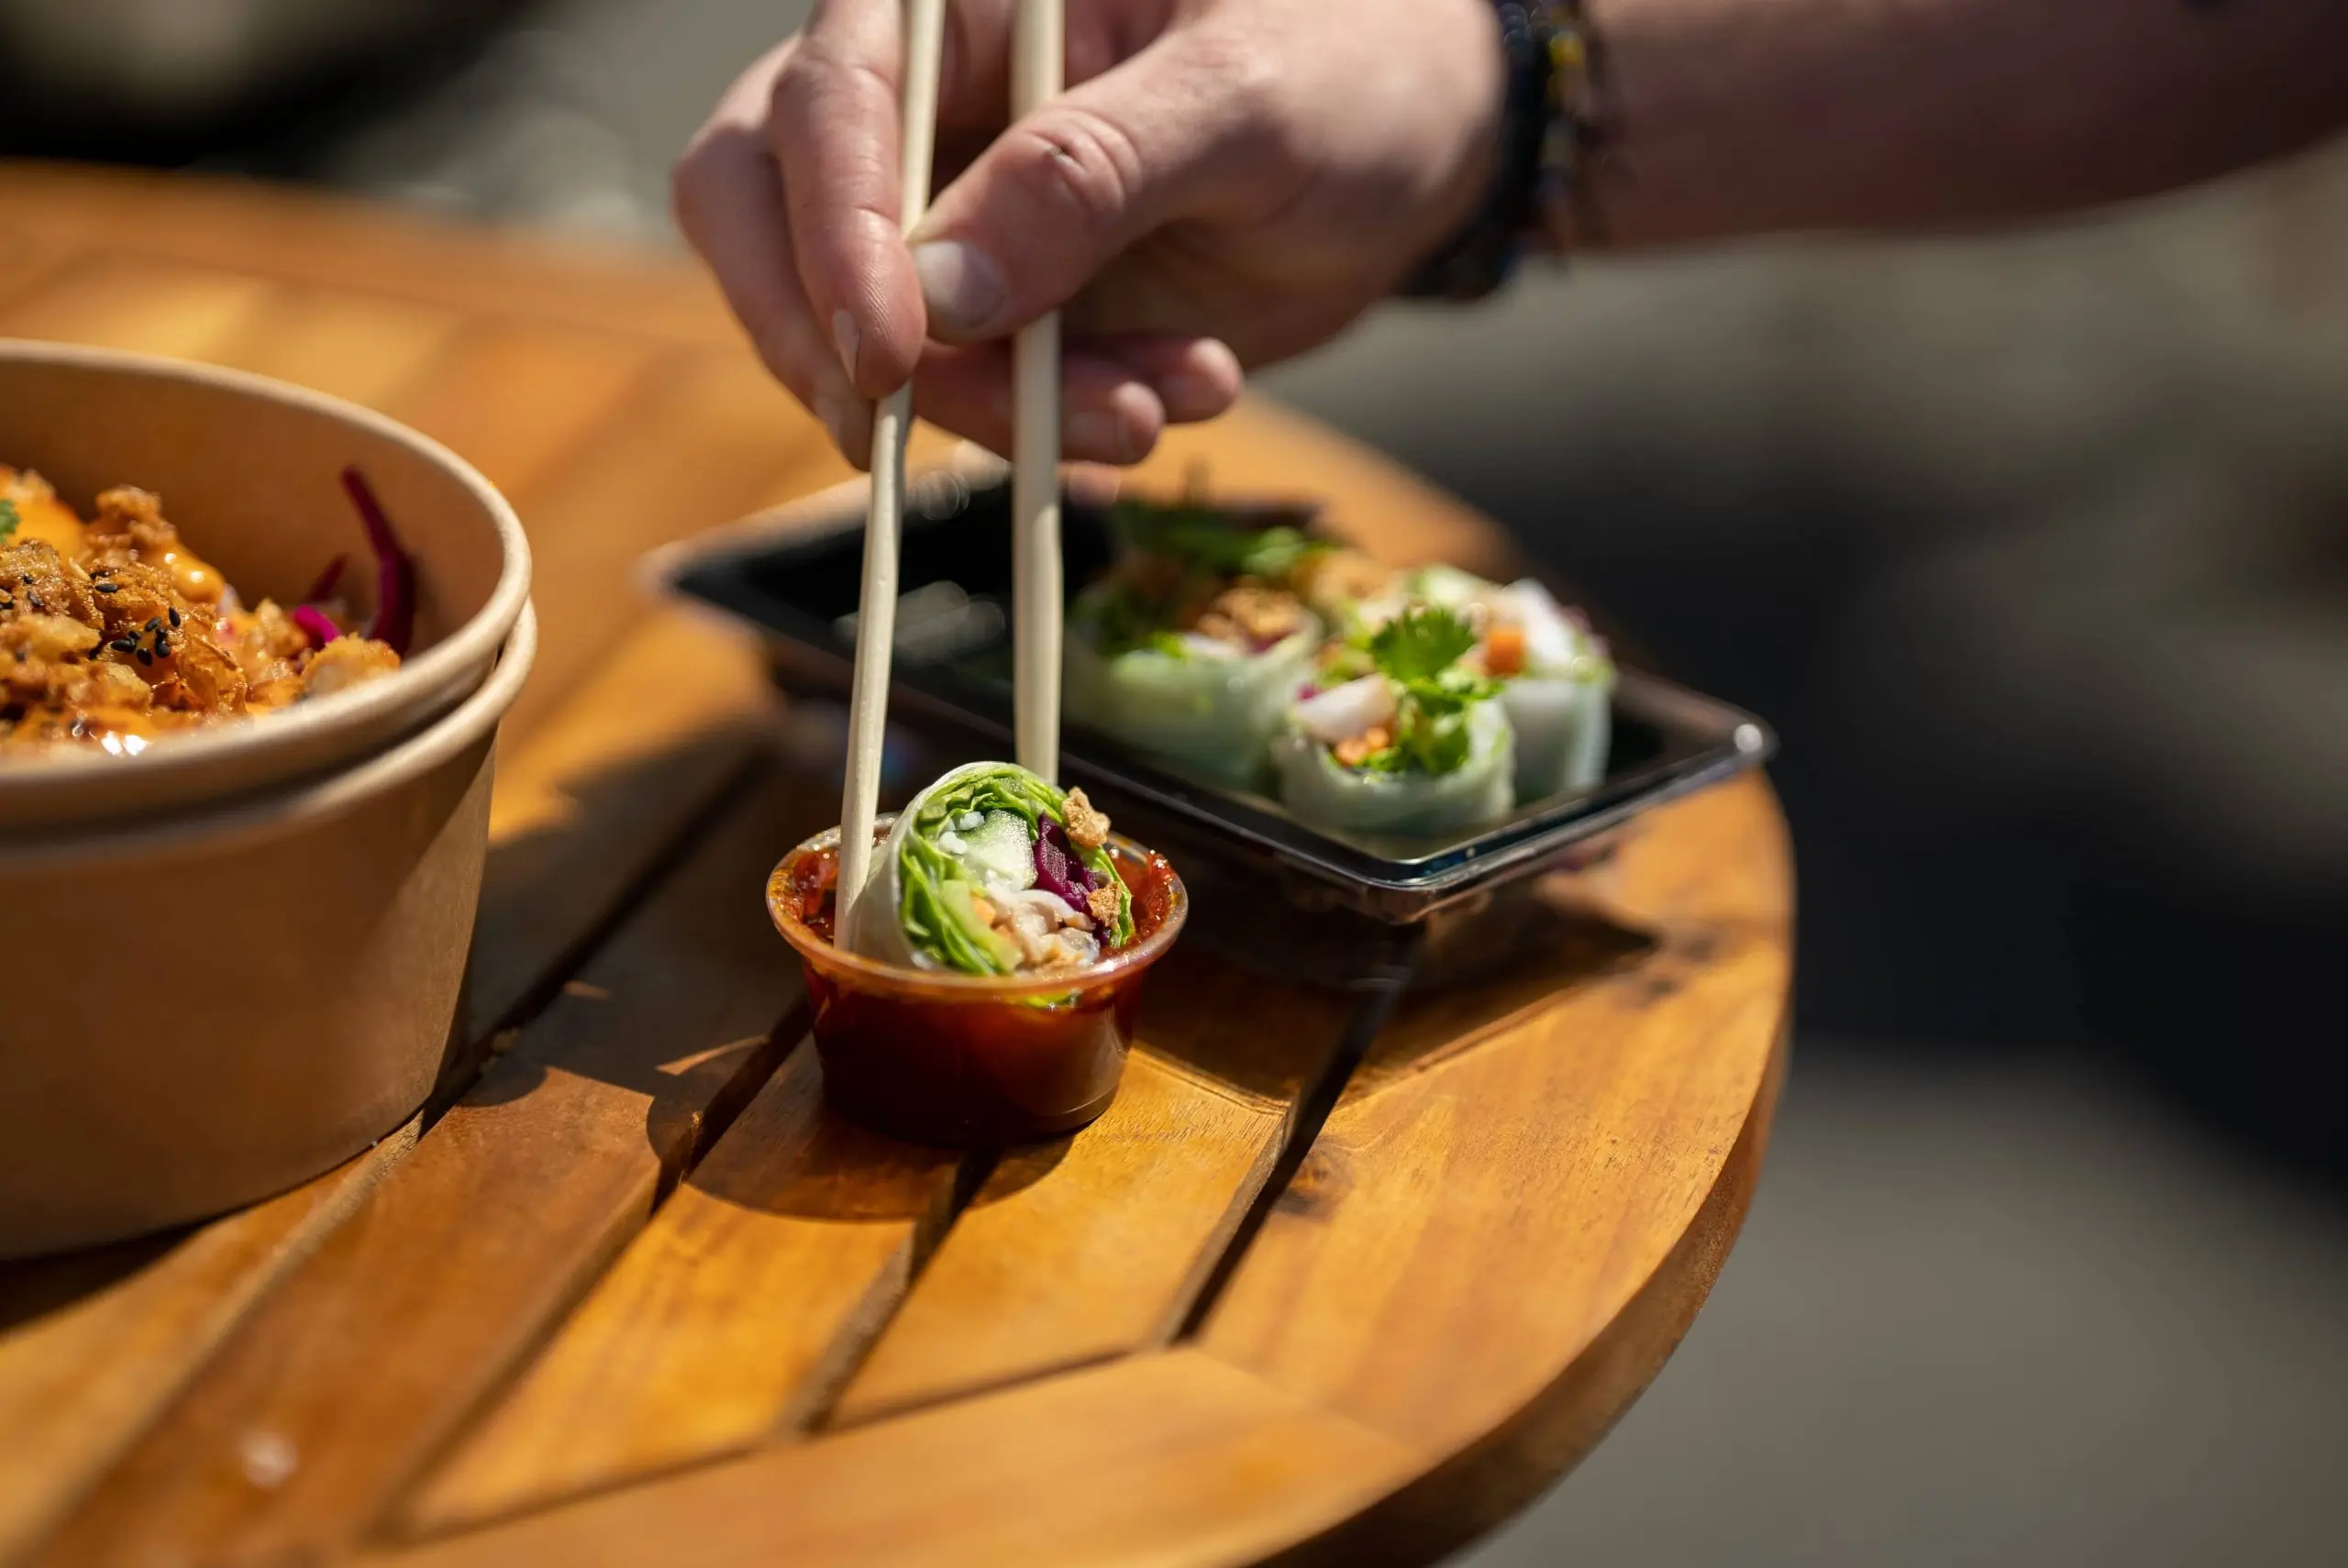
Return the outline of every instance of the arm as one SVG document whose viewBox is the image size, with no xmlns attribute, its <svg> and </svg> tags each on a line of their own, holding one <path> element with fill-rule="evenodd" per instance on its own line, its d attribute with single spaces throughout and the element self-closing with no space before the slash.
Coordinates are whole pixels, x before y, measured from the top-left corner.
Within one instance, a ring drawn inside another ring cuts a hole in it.
<svg viewBox="0 0 2348 1568">
<path fill-rule="evenodd" d="M 1069 93 L 1004 132 L 1001 125 L 1012 0 L 953 0 L 941 122 L 952 149 L 972 153 L 908 242 L 899 237 L 894 183 L 898 29 L 894 0 L 821 0 L 806 33 L 774 50 L 737 82 L 677 170 L 677 213 L 770 365 L 861 461 L 873 399 L 913 378 L 917 413 L 1007 450 L 1007 336 L 1047 309 L 1069 312 L 1063 385 L 1069 457 L 1136 461 L 1168 423 L 1213 417 L 1238 395 L 1243 365 L 1274 362 L 1324 341 L 1393 291 L 1485 198 L 1497 156 L 1504 73 L 1490 0 L 1090 0 L 1069 8 Z M 1606 54 L 1619 156 L 1601 164 L 1595 187 L 1613 241 L 1632 248 L 1790 229 L 1948 227 L 2145 194 L 2295 149 L 2348 120 L 2348 0 L 1585 0 Z"/>
<path fill-rule="evenodd" d="M 1944 227 L 2017 218 L 2152 193 L 2299 149 L 2348 124 L 2348 5 L 2340 0 L 1590 0 L 1586 12 L 1605 47 L 1618 150 L 1597 186 L 1612 241 L 1626 247 L 1795 229 Z"/>
</svg>

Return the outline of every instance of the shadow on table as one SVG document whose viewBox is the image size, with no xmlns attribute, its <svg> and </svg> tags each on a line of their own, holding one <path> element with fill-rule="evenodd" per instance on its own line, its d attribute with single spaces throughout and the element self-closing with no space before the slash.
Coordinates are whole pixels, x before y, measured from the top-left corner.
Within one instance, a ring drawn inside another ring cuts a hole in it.
<svg viewBox="0 0 2348 1568">
<path fill-rule="evenodd" d="M 60 1255 L 0 1263 L 0 1339 L 35 1320 L 70 1309 L 85 1299 L 103 1294 L 165 1256 L 192 1232 L 183 1227 L 164 1233 Z"/>
<path fill-rule="evenodd" d="M 739 1038 L 739 1010 L 687 1005 L 697 991 L 742 984 L 760 966 L 794 962 L 768 925 L 762 909 L 765 875 L 784 852 L 836 815 L 839 781 L 828 767 L 768 749 L 728 788 L 707 758 L 685 753 L 647 756 L 570 787 L 568 807 L 548 826 L 502 840 L 491 872 L 475 977 L 486 994 L 472 1017 L 496 1010 L 504 1030 L 526 1021 L 513 1051 L 491 1060 L 462 1099 L 477 1108 L 519 1100 L 558 1069 L 645 1097 L 647 1140 L 664 1156 L 670 1181 L 761 1211 L 845 1222 L 918 1220 L 935 1208 L 940 1170 L 957 1165 L 957 1203 L 1001 1201 L 1051 1173 L 1070 1148 L 1069 1139 L 970 1155 L 930 1150 L 863 1131 L 815 1099 L 821 1075 L 810 1053 L 805 1000 L 793 988 L 765 1032 Z M 1494 1024 L 1641 963 L 1656 944 L 1606 918 L 1589 886 L 1575 877 L 1531 886 L 1433 936 L 1344 914 L 1292 909 L 1275 889 L 1232 879 L 1202 883 L 1191 933 L 1151 977 L 1136 1048 L 1215 1092 L 1281 1113 L 1335 1094 L 1363 1063 L 1379 1076 L 1414 1071 L 1426 1058 L 1472 1047 Z M 708 794 L 720 798 L 667 844 L 632 847 L 634 868 L 614 867 L 598 894 L 616 914 L 593 924 L 541 899 L 504 900 L 497 890 L 574 876 L 581 827 L 638 819 L 635 802 L 677 788 L 676 772 L 690 766 L 714 769 Z M 1420 966 L 1437 984 L 1395 1010 L 1395 998 Z M 921 757 L 906 777 L 926 777 L 951 758 Z M 531 968 L 515 955 L 560 952 Z M 739 1126 L 737 1142 L 713 1158 L 722 1138 Z"/>
</svg>

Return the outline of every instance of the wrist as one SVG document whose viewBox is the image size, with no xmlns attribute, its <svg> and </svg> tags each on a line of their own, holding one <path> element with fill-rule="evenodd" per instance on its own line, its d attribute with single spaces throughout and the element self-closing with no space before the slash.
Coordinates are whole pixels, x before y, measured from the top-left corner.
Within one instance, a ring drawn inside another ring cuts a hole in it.
<svg viewBox="0 0 2348 1568">
<path fill-rule="evenodd" d="M 1576 0 L 1484 0 L 1490 9 L 1503 72 L 1479 200 L 1445 244 L 1422 264 L 1401 291 L 1406 296 L 1471 300 L 1489 294 L 1504 282 L 1526 250 L 1565 251 L 1601 240 L 1604 232 L 1589 180 L 1605 140 L 1605 120 L 1599 102 L 1604 59 Z"/>
</svg>

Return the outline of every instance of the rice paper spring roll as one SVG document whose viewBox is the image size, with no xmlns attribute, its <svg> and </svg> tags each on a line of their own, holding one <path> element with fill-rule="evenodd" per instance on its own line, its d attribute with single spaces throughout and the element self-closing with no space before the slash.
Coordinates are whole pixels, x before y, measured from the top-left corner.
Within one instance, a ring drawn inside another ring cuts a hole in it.
<svg viewBox="0 0 2348 1568">
<path fill-rule="evenodd" d="M 1301 821 L 1330 828 L 1401 834 L 1429 834 L 1485 826 L 1506 816 L 1514 806 L 1513 734 L 1497 682 L 1468 671 L 1460 661 L 1476 646 L 1476 632 L 1464 617 L 1445 609 L 1415 607 L 1389 622 L 1368 640 L 1368 671 L 1333 687 L 1312 690 L 1293 704 L 1275 755 L 1281 800 Z"/>
<path fill-rule="evenodd" d="M 1092 635 L 1098 607 L 1090 590 L 1075 604 L 1064 646 L 1064 707 L 1070 716 L 1136 747 L 1218 782 L 1247 787 L 1259 781 L 1269 740 L 1279 729 L 1287 701 L 1308 680 L 1320 637 L 1317 624 L 1301 627 L 1261 646 L 1192 632 L 1156 631 L 1146 642 L 1125 645 Z"/>
<path fill-rule="evenodd" d="M 1611 744 L 1611 700 L 1618 676 L 1602 641 L 1536 580 L 1526 579 L 1502 587 L 1445 565 L 1413 570 L 1394 586 L 1386 601 L 1369 601 L 1361 616 L 1373 624 L 1410 603 L 1435 605 L 1466 614 L 1477 629 L 1478 644 L 1465 658 L 1469 669 L 1501 681 L 1501 700 L 1515 734 L 1515 795 L 1522 803 L 1589 788 L 1602 778 Z"/>
<path fill-rule="evenodd" d="M 1013 763 L 979 762 L 953 769 L 919 793 L 903 811 L 877 853 L 844 944 L 858 954 L 907 966 L 981 975 L 1046 974 L 1079 970 L 1133 942 L 1132 897 L 1104 847 L 1110 823 L 1078 790 L 1064 791 Z"/>
<path fill-rule="evenodd" d="M 1342 579 L 1354 552 L 1313 540 L 1293 526 L 1251 527 L 1209 507 L 1126 502 L 1112 513 L 1124 549 L 1114 568 L 1075 600 L 1064 646 L 1064 704 L 1076 720 L 1218 782 L 1248 787 L 1263 781 L 1270 743 L 1280 733 L 1288 702 L 1311 678 L 1312 659 L 1327 628 L 1305 600 L 1309 587 Z"/>
</svg>

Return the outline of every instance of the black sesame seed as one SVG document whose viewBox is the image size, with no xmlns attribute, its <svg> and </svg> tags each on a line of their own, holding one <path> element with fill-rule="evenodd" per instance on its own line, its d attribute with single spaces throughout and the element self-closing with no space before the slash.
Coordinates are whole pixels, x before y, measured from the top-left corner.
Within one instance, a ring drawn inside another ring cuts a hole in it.
<svg viewBox="0 0 2348 1568">
<path fill-rule="evenodd" d="M 119 585 L 109 582 L 101 582 L 94 585 L 94 591 L 103 594 L 113 594 L 119 591 Z"/>
<path fill-rule="evenodd" d="M 153 656 L 150 650 L 143 648 L 138 648 L 136 656 L 141 666 L 151 665 L 153 661 Z"/>
<path fill-rule="evenodd" d="M 182 622 L 182 614 L 175 607 L 169 611 L 168 618 L 170 625 L 174 629 L 180 628 Z"/>
<path fill-rule="evenodd" d="M 108 646 L 117 651 L 127 653 L 135 650 L 137 645 L 134 639 L 127 636 L 115 639 Z"/>
<path fill-rule="evenodd" d="M 161 624 L 161 617 L 152 617 L 145 623 L 143 629 L 149 632 L 156 632 Z"/>
</svg>

